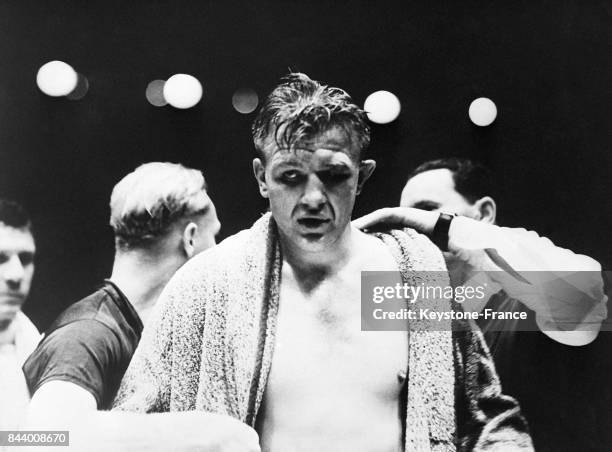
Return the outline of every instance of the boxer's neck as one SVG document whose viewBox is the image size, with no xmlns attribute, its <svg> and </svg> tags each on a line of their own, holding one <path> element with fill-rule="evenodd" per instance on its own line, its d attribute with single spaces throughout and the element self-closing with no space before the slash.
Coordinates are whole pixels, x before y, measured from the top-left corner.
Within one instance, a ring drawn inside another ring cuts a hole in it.
<svg viewBox="0 0 612 452">
<path fill-rule="evenodd" d="M 313 247 L 313 251 L 305 250 L 303 246 L 298 246 L 281 233 L 280 238 L 281 247 L 283 255 L 283 260 L 293 268 L 299 274 L 306 274 L 310 273 L 326 275 L 335 273 L 345 266 L 352 256 L 353 252 L 351 227 L 348 223 L 344 232 L 339 236 L 337 240 L 320 247 Z"/>
</svg>

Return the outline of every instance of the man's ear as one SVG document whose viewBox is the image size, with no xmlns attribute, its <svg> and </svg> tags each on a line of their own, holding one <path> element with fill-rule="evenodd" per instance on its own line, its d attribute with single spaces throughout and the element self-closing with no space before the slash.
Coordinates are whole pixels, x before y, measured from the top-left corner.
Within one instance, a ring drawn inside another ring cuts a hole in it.
<svg viewBox="0 0 612 452">
<path fill-rule="evenodd" d="M 491 224 L 495 224 L 496 216 L 496 204 L 494 200 L 490 196 L 485 196 L 475 202 L 474 206 L 479 216 L 478 220 Z"/>
<path fill-rule="evenodd" d="M 197 224 L 193 222 L 189 222 L 183 231 L 182 238 L 182 248 L 187 258 L 190 259 L 194 255 L 196 247 L 195 241 L 198 228 Z"/>
<path fill-rule="evenodd" d="M 258 184 L 260 193 L 263 198 L 268 198 L 268 189 L 265 176 L 265 166 L 262 162 L 260 158 L 255 158 L 253 161 L 253 170 L 255 178 Z"/>
<path fill-rule="evenodd" d="M 357 190 L 356 194 L 360 194 L 363 187 L 368 178 L 371 176 L 376 167 L 376 162 L 370 159 L 368 160 L 361 161 L 359 169 L 358 183 Z"/>
</svg>

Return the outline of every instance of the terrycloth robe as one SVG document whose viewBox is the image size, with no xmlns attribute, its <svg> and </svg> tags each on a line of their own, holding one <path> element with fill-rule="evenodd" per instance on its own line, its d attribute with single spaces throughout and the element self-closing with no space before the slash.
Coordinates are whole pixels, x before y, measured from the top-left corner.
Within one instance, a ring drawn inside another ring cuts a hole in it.
<svg viewBox="0 0 612 452">
<path fill-rule="evenodd" d="M 264 392 L 273 357 L 279 298 L 281 259 L 276 226 L 270 214 L 266 214 L 249 229 L 239 233 L 195 257 L 179 270 L 166 287 L 144 332 L 139 346 L 124 377 L 114 405 L 119 411 L 152 412 L 198 410 L 230 415 L 253 426 Z M 524 450 L 530 450 L 530 440 L 516 402 L 501 394 L 498 378 L 480 332 L 452 333 L 449 322 L 445 331 L 431 331 L 421 322 L 414 322 L 409 333 L 409 347 L 405 428 L 405 451 L 494 450 L 488 445 L 524 446 Z M 378 234 L 396 258 L 404 283 L 412 285 L 428 284 L 449 285 L 442 254 L 427 238 L 411 230 Z"/>
</svg>

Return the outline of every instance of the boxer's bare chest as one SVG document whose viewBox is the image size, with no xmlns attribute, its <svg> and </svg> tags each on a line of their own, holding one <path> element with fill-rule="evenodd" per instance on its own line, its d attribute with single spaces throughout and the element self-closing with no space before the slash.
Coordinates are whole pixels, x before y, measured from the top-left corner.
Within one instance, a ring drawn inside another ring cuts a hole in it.
<svg viewBox="0 0 612 452">
<path fill-rule="evenodd" d="M 325 283 L 311 294 L 306 295 L 290 283 L 281 286 L 278 323 L 273 364 L 272 383 L 279 382 L 279 388 L 283 387 L 282 381 L 291 381 L 291 389 L 295 391 L 296 383 L 306 392 L 311 391 L 314 383 L 319 382 L 327 387 L 346 388 L 348 384 L 354 389 L 371 391 L 381 396 L 394 396 L 397 388 L 397 374 L 407 369 L 407 332 L 377 332 L 361 331 L 360 281 L 338 279 Z"/>
<path fill-rule="evenodd" d="M 399 410 L 399 398 L 407 365 L 408 336 L 406 332 L 361 332 L 360 290 L 360 273 L 349 266 L 346 270 L 326 278 L 314 287 L 305 287 L 302 281 L 297 281 L 291 271 L 284 270 L 281 278 L 280 299 L 274 354 L 264 400 L 265 426 L 262 439 L 270 451 L 288 447 L 283 438 L 301 438 L 302 448 L 298 447 L 293 450 L 366 450 L 397 450 L 401 429 Z M 392 256 L 383 253 L 371 257 L 370 264 L 379 269 L 392 269 L 395 265 Z"/>
</svg>

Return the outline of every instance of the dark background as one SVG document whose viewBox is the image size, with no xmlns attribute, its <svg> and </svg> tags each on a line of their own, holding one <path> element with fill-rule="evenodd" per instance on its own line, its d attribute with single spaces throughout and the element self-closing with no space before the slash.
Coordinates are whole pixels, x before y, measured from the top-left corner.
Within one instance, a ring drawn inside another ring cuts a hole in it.
<svg viewBox="0 0 612 452">
<path fill-rule="evenodd" d="M 357 2 L 339 1 L 139 1 L 88 1 L 0 1 L 0 194 L 24 201 L 34 217 L 38 252 L 36 273 L 32 295 L 24 310 L 43 330 L 65 306 L 90 292 L 111 270 L 114 241 L 107 225 L 109 193 L 116 182 L 140 163 L 155 160 L 177 161 L 204 170 L 222 225 L 222 238 L 250 225 L 265 208 L 251 175 L 252 144 L 249 129 L 254 115 L 240 115 L 231 106 L 232 93 L 240 87 L 255 88 L 261 99 L 290 68 L 347 90 L 360 105 L 371 92 L 383 89 L 394 92 L 403 104 L 400 117 L 390 125 L 374 127 L 371 153 L 379 167 L 356 204 L 356 216 L 397 202 L 408 171 L 424 160 L 451 155 L 480 159 L 498 173 L 500 220 L 506 226 L 522 226 L 550 237 L 555 243 L 598 259 L 606 269 L 612 269 L 611 225 L 612 207 L 608 190 L 612 166 L 610 147 L 612 124 L 612 3 L 603 1 L 425 1 Z M 555 397 L 564 403 L 561 413 L 550 407 L 549 438 L 538 444 L 541 450 L 609 450 L 612 403 L 610 392 L 609 337 L 602 334 L 595 343 L 578 351 L 556 347 L 565 366 L 560 372 L 540 372 L 541 383 L 561 382 Z M 203 101 L 188 111 L 152 107 L 143 95 L 148 82 L 182 72 L 194 75 L 204 84 Z M 83 100 L 52 99 L 39 92 L 34 79 L 41 64 L 54 59 L 64 60 L 89 79 L 90 90 Z M 483 95 L 494 100 L 500 112 L 494 125 L 484 128 L 473 126 L 466 115 L 470 101 Z M 552 353 L 543 344 L 542 357 Z"/>
</svg>

